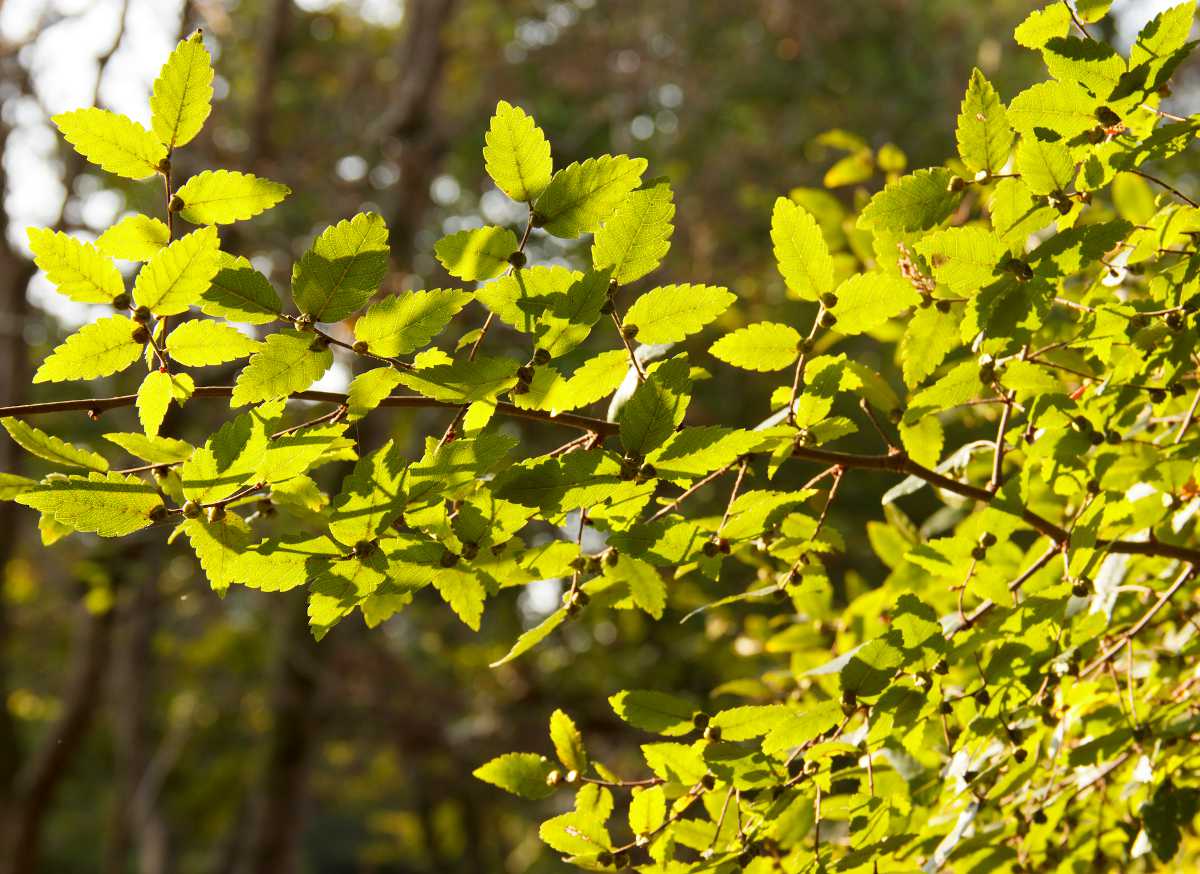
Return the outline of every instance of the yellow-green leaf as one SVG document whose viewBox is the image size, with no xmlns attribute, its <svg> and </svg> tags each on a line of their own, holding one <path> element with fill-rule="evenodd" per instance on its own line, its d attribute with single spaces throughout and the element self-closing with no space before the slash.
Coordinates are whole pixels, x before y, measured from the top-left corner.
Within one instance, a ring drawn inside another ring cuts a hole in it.
<svg viewBox="0 0 1200 874">
<path fill-rule="evenodd" d="M 208 226 L 197 230 L 177 240 L 153 256 L 137 275 L 133 290 L 134 301 L 139 305 L 148 307 L 156 316 L 172 315 L 184 312 L 191 306 L 198 303 L 220 267 L 219 240 L 215 226 Z"/>
<path fill-rule="evenodd" d="M 383 219 L 374 213 L 360 213 L 350 220 L 346 220 L 326 229 L 293 268 L 292 295 L 299 310 L 320 322 L 336 322 L 359 310 L 378 289 L 387 271 L 389 253 L 387 228 Z"/>
<path fill-rule="evenodd" d="M 720 338 L 710 349 L 710 353 L 724 362 L 743 369 L 763 372 L 782 369 L 795 362 L 798 354 L 797 346 L 802 336 L 790 326 L 768 322 L 761 322 L 735 331 Z"/>
<path fill-rule="evenodd" d="M 789 289 L 804 299 L 814 300 L 833 286 L 833 263 L 819 224 L 808 211 L 788 198 L 781 197 L 776 200 L 772 216 L 771 235 L 778 267 Z"/>
<path fill-rule="evenodd" d="M 541 129 L 523 110 L 502 100 L 498 104 L 485 137 L 483 155 L 487 172 L 499 189 L 514 200 L 531 203 L 536 200 L 550 182 L 553 169 L 550 145 Z"/>
<path fill-rule="evenodd" d="M 168 149 L 189 143 L 201 130 L 211 111 L 213 70 L 210 56 L 203 44 L 202 32 L 197 30 L 178 44 L 162 68 L 154 84 L 150 101 L 153 131 Z"/>
<path fill-rule="evenodd" d="M 103 255 L 91 244 L 80 241 L 69 235 L 46 228 L 29 227 L 27 232 L 36 265 L 46 272 L 47 277 L 60 293 L 72 300 L 84 303 L 108 303 L 124 292 L 124 283 L 120 273 L 111 260 Z"/>
<path fill-rule="evenodd" d="M 179 215 L 187 221 L 196 225 L 227 224 L 248 219 L 259 214 L 281 202 L 291 192 L 288 186 L 250 174 L 225 170 L 203 171 L 191 178 L 175 193 L 179 200 Z"/>
<path fill-rule="evenodd" d="M 497 277 L 509 267 L 509 258 L 517 249 L 519 242 L 515 234 L 507 228 L 486 226 L 479 228 L 461 231 L 442 238 L 435 245 L 435 256 L 451 276 L 469 281 L 481 281 Z"/>
<path fill-rule="evenodd" d="M 125 260 L 141 262 L 147 261 L 169 244 L 170 234 L 168 227 L 163 221 L 140 214 L 127 216 L 104 232 L 96 242 L 96 247 L 107 256 Z"/>
<path fill-rule="evenodd" d="M 231 400 L 233 407 L 284 397 L 307 388 L 324 374 L 332 364 L 333 355 L 315 334 L 288 330 L 270 334 L 261 349 L 253 355 L 238 377 Z"/>
<path fill-rule="evenodd" d="M 198 319 L 179 324 L 168 336 L 166 344 L 168 355 L 188 367 L 215 365 L 250 355 L 262 349 L 262 343 L 242 333 L 230 325 L 218 322 Z"/>
<path fill-rule="evenodd" d="M 125 316 L 115 315 L 86 325 L 70 336 L 45 359 L 32 380 L 36 383 L 95 379 L 121 371 L 138 359 L 144 344 L 134 339 L 134 332 L 141 326 Z"/>
<path fill-rule="evenodd" d="M 51 119 L 69 143 L 86 159 L 107 171 L 129 179 L 143 179 L 155 174 L 166 155 L 166 149 L 150 131 L 126 116 L 96 108 L 89 108 L 58 114 Z"/>
<path fill-rule="evenodd" d="M 16 443 L 31 454 L 55 464 L 71 467 L 77 467 L 104 472 L 109 468 L 107 460 L 102 456 L 92 451 L 79 448 L 18 419 L 7 417 L 0 419 L 0 423 Z"/>
<path fill-rule="evenodd" d="M 163 505 L 155 487 L 136 476 L 94 472 L 84 476 L 74 475 L 45 481 L 17 496 L 16 501 L 51 516 L 57 522 L 74 531 L 92 532 L 107 537 L 125 536 L 152 524 L 151 514 Z"/>
</svg>

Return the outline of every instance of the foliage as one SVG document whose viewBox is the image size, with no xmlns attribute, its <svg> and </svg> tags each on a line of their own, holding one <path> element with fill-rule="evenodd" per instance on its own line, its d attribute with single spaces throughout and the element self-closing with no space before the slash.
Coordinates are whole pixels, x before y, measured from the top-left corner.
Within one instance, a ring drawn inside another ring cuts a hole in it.
<svg viewBox="0 0 1200 874">
<path fill-rule="evenodd" d="M 324 229 L 292 268 L 291 308 L 249 261 L 221 250 L 220 228 L 267 211 L 290 192 L 284 184 L 228 170 L 203 171 L 174 187 L 175 149 L 195 138 L 210 113 L 212 65 L 198 36 L 180 42 L 154 87 L 151 128 L 95 108 L 56 116 L 62 135 L 95 165 L 129 179 L 164 178 L 166 222 L 140 215 L 117 224 L 92 245 L 46 229 L 29 230 L 38 264 L 65 297 L 118 309 L 84 326 L 44 361 L 34 382 L 97 380 L 145 363 L 137 395 L 58 402 L 55 410 L 136 407 L 143 431 L 104 435 L 139 463 L 125 467 L 25 423 L 39 407 L 6 408 L 5 429 L 23 450 L 59 469 L 37 482 L 5 476 L 1 494 L 40 513 L 47 543 L 69 532 L 185 538 L 214 588 L 306 589 L 311 630 L 319 638 L 356 611 L 374 627 L 421 597 L 437 596 L 472 630 L 501 590 L 551 578 L 568 581 L 561 606 L 519 637 L 496 665 L 522 658 L 583 615 L 629 612 L 696 622 L 725 611 L 751 617 L 737 652 L 773 660 L 699 701 L 670 688 L 612 689 L 611 710 L 642 741 L 640 775 L 619 776 L 562 708 L 551 712 L 545 746 L 480 762 L 476 777 L 528 800 L 575 796 L 538 830 L 544 842 L 583 870 L 708 871 L 1088 868 L 1145 857 L 1172 860 L 1198 808 L 1190 705 L 1195 521 L 1196 310 L 1200 307 L 1199 207 L 1156 170 L 1191 144 L 1200 123 L 1157 108 L 1186 53 L 1195 4 L 1185 2 L 1146 25 L 1127 59 L 1089 36 L 1104 4 L 1047 5 L 1018 29 L 1017 42 L 1042 54 L 1052 78 L 1004 102 L 980 71 L 972 74 L 958 121 L 958 155 L 941 167 L 894 173 L 833 232 L 805 192 L 775 201 L 769 233 L 782 278 L 810 318 L 799 329 L 782 316 L 743 324 L 730 290 L 701 282 L 632 289 L 666 257 L 675 226 L 674 195 L 642 158 L 605 155 L 555 169 L 548 140 L 529 114 L 502 101 L 487 133 L 483 161 L 497 187 L 526 208 L 524 228 L 482 227 L 447 235 L 433 249 L 449 273 L 472 287 L 380 293 L 390 254 L 384 218 L 365 212 Z M 888 572 L 878 585 L 835 588 L 826 566 L 859 531 L 837 531 L 827 518 L 848 477 L 901 476 L 865 533 Z M 719 365 L 784 376 L 758 423 L 689 423 L 689 404 Z M 410 456 L 396 440 L 361 446 L 347 428 L 389 406 L 449 408 L 452 424 Z M 160 435 L 176 414 L 226 398 L 237 415 L 195 444 Z M 344 396 L 312 391 L 337 349 L 368 365 Z M 504 424 L 515 417 L 581 435 L 545 452 L 529 451 Z M 534 234 L 593 241 L 568 250 L 580 269 L 528 263 Z M 522 359 L 482 352 L 497 321 L 525 337 Z M 864 337 L 893 355 L 897 372 L 877 372 L 854 355 Z M 232 387 L 202 383 L 189 369 L 241 362 Z M 870 427 L 884 444 L 876 455 L 829 446 Z M 717 482 L 727 495 L 718 514 L 692 512 L 694 495 Z M 903 509 L 917 494 L 941 505 L 918 522 Z M 480 329 L 448 337 L 462 313 L 483 317 Z M 141 262 L 129 292 L 112 258 Z M 296 422 L 287 402 L 333 405 Z M 605 416 L 572 413 L 611 398 Z"/>
</svg>

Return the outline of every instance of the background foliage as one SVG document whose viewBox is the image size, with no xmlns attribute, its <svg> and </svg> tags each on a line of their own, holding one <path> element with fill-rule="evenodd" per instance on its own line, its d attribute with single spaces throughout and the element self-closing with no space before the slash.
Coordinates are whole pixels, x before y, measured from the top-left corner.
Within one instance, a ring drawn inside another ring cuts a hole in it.
<svg viewBox="0 0 1200 874">
<path fill-rule="evenodd" d="M 724 737 L 747 748 L 790 699 L 841 721 L 846 673 L 803 674 L 867 639 L 881 640 L 850 681 L 883 717 L 882 735 L 850 735 L 878 752 L 871 775 L 836 740 L 804 756 L 822 769 L 779 799 L 740 784 L 738 801 L 794 831 L 770 835 L 790 870 L 811 860 L 813 786 L 823 785 L 826 853 L 868 846 L 881 867 L 929 858 L 976 795 L 1006 799 L 966 823 L 954 858 L 963 865 L 1057 864 L 1047 848 L 1072 835 L 1063 865 L 1139 850 L 1166 854 L 1193 805 L 1185 757 L 1161 751 L 1157 738 L 1187 737 L 1187 721 L 1163 702 L 1186 693 L 1186 665 L 1138 655 L 1139 709 L 1124 712 L 1134 675 L 1062 682 L 1063 691 L 1035 699 L 1010 679 L 1088 672 L 1107 632 L 1116 643 L 1170 583 L 1171 559 L 1107 557 L 1093 539 L 1151 529 L 1168 544 L 1189 541 L 1190 444 L 1182 439 L 1169 466 L 1139 441 L 1172 440 L 1190 404 L 1191 327 L 1168 322 L 1189 293 L 1186 250 L 1189 212 L 1129 171 L 1089 205 L 1076 195 L 1019 230 L 1029 233 L 1056 222 L 1069 244 L 1003 268 L 1001 288 L 1067 297 L 1033 324 L 989 327 L 997 337 L 1057 343 L 1083 327 L 1094 342 L 1115 324 L 1141 326 L 1132 357 L 1123 341 L 1055 354 L 1044 369 L 1001 366 L 1000 386 L 1019 392 L 1008 444 L 1016 450 L 1029 420 L 1069 436 L 1037 442 L 1057 449 L 1050 496 L 1024 489 L 1010 499 L 1088 537 L 1028 584 L 1034 605 L 953 641 L 951 674 L 933 672 L 941 646 L 913 657 L 910 636 L 945 616 L 1001 593 L 1048 545 L 1018 534 L 1010 514 L 973 515 L 928 487 L 878 509 L 895 477 L 852 471 L 837 491 L 791 604 L 767 597 L 684 615 L 726 595 L 772 587 L 783 551 L 764 564 L 751 526 L 718 581 L 689 573 L 671 583 L 664 618 L 592 604 L 523 657 L 489 671 L 520 635 L 558 605 L 558 582 L 499 592 L 474 633 L 428 591 L 373 632 L 353 617 L 313 644 L 304 597 L 233 587 L 219 600 L 183 542 L 165 548 L 158 529 L 118 542 L 73 534 L 43 551 L 29 511 L 4 503 L 4 715 L 0 735 L 5 832 L 38 838 L 44 870 L 561 870 L 562 862 L 537 839 L 535 824 L 570 807 L 566 788 L 534 806 L 467 775 L 510 749 L 553 753 L 546 722 L 560 708 L 581 729 L 591 759 L 627 776 L 650 774 L 636 746 L 689 733 L 694 711 L 770 704 L 754 727 Z M 319 230 L 364 211 L 384 219 L 363 232 L 378 252 L 361 289 L 455 288 L 434 243 L 482 221 L 523 229 L 525 212 L 496 193 L 478 152 L 497 99 L 524 106 L 548 133 L 557 167 L 611 151 L 646 158 L 645 180 L 669 176 L 676 200 L 670 249 L 645 289 L 689 282 L 734 290 L 738 302 L 686 350 L 712 377 L 694 384 L 687 425 L 754 425 L 782 403 L 771 392 L 792 375 L 796 335 L 775 379 L 718 363 L 764 364 L 709 345 L 749 324 L 813 325 L 817 296 L 859 269 L 894 270 L 892 298 L 916 304 L 924 284 L 952 310 L 926 307 L 833 347 L 903 392 L 939 365 L 936 339 L 964 320 L 1005 317 L 1013 300 L 982 316 L 965 306 L 1023 234 L 985 234 L 1002 181 L 950 193 L 950 170 L 936 172 L 928 194 L 948 211 L 856 225 L 853 211 L 910 168 L 942 163 L 952 150 L 961 95 L 977 64 L 1006 101 L 1046 74 L 1096 92 L 1111 63 L 1078 38 L 1061 52 L 1020 49 L 1007 36 L 1027 11 L 1015 4 L 758 4 L 732 15 L 726 4 L 497 4 L 411 2 L 398 27 L 373 25 L 349 4 L 310 12 L 286 2 L 186 7 L 178 34 L 204 24 L 209 48 L 219 50 L 216 109 L 201 133 L 171 158 L 176 185 L 222 166 L 286 183 L 291 196 L 250 223 L 222 227 L 221 248 L 248 256 L 282 289 Z M 43 359 L 81 322 L 113 311 L 31 308 L 25 291 L 34 274 L 20 222 L 7 221 L 1 275 L 14 337 L 4 371 L 4 403 L 80 396 L 79 386 L 27 383 L 86 374 L 92 355 L 58 372 Z M 909 399 L 899 435 L 912 458 L 964 481 L 988 484 L 1000 404 L 957 408 L 940 429 Z M 1021 135 L 1016 170 L 1042 195 L 1066 190 L 1074 162 L 1110 154 L 1086 139 L 1067 147 L 1037 133 L 1057 127 L 1030 98 L 1007 113 Z M 53 227 L 86 239 L 105 230 L 82 208 L 100 185 L 117 187 L 127 211 L 166 218 L 160 182 L 120 182 L 63 150 L 64 204 Z M 64 22 L 50 15 L 5 48 L 7 118 L 27 126 L 70 106 L 45 106 L 30 59 Z M 425 435 L 441 436 L 452 412 L 402 408 L 359 419 L 349 433 L 368 450 L 390 438 L 406 457 L 419 457 Z M 88 419 L 76 410 L 32 423 L 74 444 L 115 457 L 101 433 L 142 429 L 153 403 Z M 884 735 L 929 756 L 911 808 L 873 803 L 910 763 L 883 760 Z M 232 413 L 200 398 L 166 412 L 162 432 L 199 443 Z M 958 350 L 949 363 L 968 362 L 925 411 L 971 399 L 990 360 Z M 529 262 L 586 267 L 590 248 L 533 232 Z M 1177 140 L 1162 135 L 1139 161 L 1179 152 L 1160 173 L 1186 191 L 1190 121 Z M 730 498 L 731 474 L 689 499 L 688 516 L 715 528 Z M 883 450 L 849 390 L 835 409 L 860 425 L 837 448 L 867 454 Z M 1123 239 L 1140 249 L 1119 298 L 1097 260 Z M 790 463 L 770 484 L 761 458 L 745 488 L 796 489 L 821 468 Z M 529 338 L 498 325 L 480 354 L 530 356 Z M 554 449 L 557 430 L 506 422 L 527 455 Z M 1171 120 L 1120 104 L 1126 145 Z M 726 777 L 716 767 L 703 818 L 730 827 Z M 739 856 L 737 835 L 711 836 L 695 825 L 680 846 Z M 1153 627 L 1166 653 L 1183 647 L 1190 629 L 1173 609 Z M 3 470 L 38 477 L 51 468 L 8 445 Z M 1072 23 L 1053 11 L 1022 43 L 1065 37 Z M 906 735 L 885 716 L 931 688 Z M 1095 104 L 1076 92 L 1080 128 L 1058 131 L 1066 140 L 1096 127 Z M 885 705 L 875 688 L 901 648 L 906 664 Z M 825 730 L 812 723 L 763 746 L 777 753 Z M 968 140 L 953 171 L 995 170 Z M 527 534 L 529 542 L 574 538 L 578 519 Z M 95 386 L 95 396 L 138 391 L 132 371 Z M 474 303 L 452 322 L 453 339 L 477 327 L 483 311 Z M 933 321 L 937 330 L 897 360 L 895 344 Z M 781 237 L 808 241 L 794 260 L 774 264 Z M 1091 802 L 1068 808 L 1067 779 L 1089 784 Z M 337 347 L 330 353 L 343 384 L 360 362 Z M 232 384 L 236 365 L 205 368 L 204 384 Z M 794 519 L 820 517 L 830 481 L 815 495 Z M 818 218 L 819 242 L 800 211 L 775 198 L 785 192 Z M 1141 475 L 1153 490 L 1137 504 L 1120 494 Z M 1116 14 L 1087 26 L 1097 38 L 1117 36 Z M 845 332 L 853 288 L 841 287 L 835 312 Z M 656 793 L 645 791 L 636 815 L 655 823 Z M 969 567 L 985 530 L 1002 540 Z M 184 199 L 178 220 L 215 221 Z M 1018 350 L 1002 343 L 973 350 L 999 359 Z M 579 757 L 560 716 L 555 742 Z M 203 336 L 190 354 L 211 355 L 218 338 Z M 646 688 L 677 698 L 609 697 Z M 845 830 L 864 803 L 871 827 Z M 912 233 L 949 220 L 961 233 Z M 283 192 L 256 189 L 253 212 Z M 1063 773 L 1037 774 L 1054 750 Z M 890 846 L 882 835 L 911 833 L 917 842 Z M 616 824 L 631 793 L 617 789 Z M 912 249 L 897 263 L 894 233 Z M 1096 589 L 1067 597 L 1086 575 Z M 934 610 L 901 598 L 912 589 Z M 123 524 L 106 513 L 92 527 Z"/>
</svg>

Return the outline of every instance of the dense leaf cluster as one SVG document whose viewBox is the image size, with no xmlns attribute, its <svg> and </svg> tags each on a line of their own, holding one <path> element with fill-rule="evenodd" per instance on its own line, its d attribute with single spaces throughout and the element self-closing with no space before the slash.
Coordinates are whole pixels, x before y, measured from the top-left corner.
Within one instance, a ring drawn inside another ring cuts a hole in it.
<svg viewBox="0 0 1200 874">
<path fill-rule="evenodd" d="M 529 800 L 563 796 L 562 812 L 541 824 L 541 839 L 581 869 L 662 871 L 1079 870 L 1175 856 L 1200 802 L 1193 757 L 1196 531 L 1197 310 L 1200 306 L 1200 207 L 1156 169 L 1195 141 L 1200 121 L 1161 110 L 1173 74 L 1190 51 L 1194 2 L 1167 10 L 1144 27 L 1127 58 L 1092 37 L 1087 26 L 1107 14 L 1105 2 L 1051 3 L 1017 28 L 1017 42 L 1042 54 L 1051 77 L 1004 102 L 979 70 L 971 76 L 958 121 L 958 154 L 944 166 L 907 173 L 895 148 L 865 156 L 889 174 L 887 187 L 850 208 L 826 193 L 800 189 L 775 202 L 770 239 L 789 294 L 816 307 L 810 323 L 739 322 L 731 290 L 704 283 L 643 287 L 670 247 L 675 213 L 671 187 L 639 158 L 606 155 L 555 169 L 550 143 L 525 111 L 500 102 L 482 156 L 496 187 L 528 209 L 524 228 L 481 226 L 440 239 L 434 254 L 462 287 L 380 292 L 389 267 L 388 230 L 379 215 L 363 213 L 324 229 L 292 269 L 289 303 L 247 259 L 222 251 L 219 227 L 254 217 L 290 194 L 284 184 L 219 169 L 173 184 L 171 154 L 198 134 L 211 109 L 213 67 L 198 34 L 179 44 L 153 88 L 150 130 L 124 116 L 89 108 L 55 117 L 62 134 L 86 159 L 123 178 L 162 177 L 166 220 L 130 215 L 91 243 L 45 229 L 29 229 L 37 264 L 65 297 L 117 311 L 83 326 L 43 361 L 34 382 L 90 381 L 144 365 L 137 395 L 8 408 L 2 424 L 16 443 L 57 470 L 38 482 L 0 474 L 0 494 L 38 511 L 46 544 L 75 531 L 120 538 L 150 528 L 187 541 L 214 588 L 307 589 L 311 627 L 318 637 L 355 611 L 376 626 L 430 587 L 472 629 L 499 591 L 554 577 L 566 581 L 562 604 L 516 640 L 497 665 L 520 657 L 583 611 L 638 610 L 658 619 L 681 613 L 672 591 L 697 578 L 728 594 L 693 611 L 735 610 L 754 618 L 734 646 L 775 666 L 693 700 L 668 689 L 612 690 L 614 715 L 645 735 L 642 773 L 621 775 L 594 757 L 568 713 L 552 712 L 545 750 L 507 754 L 481 765 L 476 776 Z M 688 404 L 715 366 L 780 378 L 760 423 L 689 424 Z M 142 430 L 106 433 L 112 452 L 69 444 L 25 421 L 41 411 L 135 407 Z M 445 407 L 451 424 L 411 456 L 397 441 L 361 446 L 353 424 L 388 407 Z M 836 531 L 825 520 L 844 480 L 871 474 L 899 478 L 866 530 Z M 235 415 L 198 446 L 162 434 L 169 409 L 227 398 Z M 890 573 L 871 588 L 835 584 L 825 558 L 866 540 Z M 531 456 L 503 422 L 515 416 L 581 436 Z M 576 265 L 531 263 L 526 248 L 534 234 L 591 242 L 571 250 Z M 310 389 L 333 365 L 335 347 L 362 364 L 344 396 Z M 497 322 L 525 337 L 526 358 L 489 355 L 486 336 Z M 864 342 L 895 350 L 896 373 L 878 373 L 853 356 Z M 843 133 L 852 155 L 829 172 L 830 186 L 856 182 L 865 148 Z M 708 487 L 728 489 L 722 514 L 689 514 L 689 498 Z M 830 446 L 864 428 L 879 438 L 878 454 L 850 453 Z M 238 363 L 232 386 L 207 384 L 198 369 Z M 917 492 L 940 508 L 916 521 L 899 506 Z M 326 403 L 328 412 L 293 422 L 288 400 Z M 340 462 L 350 471 L 328 491 L 322 469 Z M 116 261 L 140 263 L 130 290 Z M 474 314 L 482 327 L 448 336 Z"/>
</svg>

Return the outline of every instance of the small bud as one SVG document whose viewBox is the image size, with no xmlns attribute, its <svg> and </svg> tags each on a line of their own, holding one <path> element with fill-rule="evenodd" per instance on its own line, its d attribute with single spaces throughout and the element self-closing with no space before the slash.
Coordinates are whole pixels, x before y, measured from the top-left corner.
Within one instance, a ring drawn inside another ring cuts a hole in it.
<svg viewBox="0 0 1200 874">
<path fill-rule="evenodd" d="M 949 715 L 953 713 L 953 708 L 950 702 L 946 700 L 942 700 L 939 704 L 939 712 L 943 715 Z"/>
<path fill-rule="evenodd" d="M 1121 441 L 1121 435 L 1115 429 L 1110 429 L 1105 432 L 1105 438 L 1106 442 L 1112 445 L 1118 445 Z"/>
<path fill-rule="evenodd" d="M 947 300 L 937 300 L 935 305 L 939 313 L 946 314 L 950 312 L 951 306 L 951 302 Z"/>
<path fill-rule="evenodd" d="M 976 561 L 981 561 L 985 559 L 987 554 L 987 548 L 978 543 L 977 545 L 972 548 L 971 555 L 972 559 Z"/>
<path fill-rule="evenodd" d="M 536 212 L 533 212 L 530 218 L 530 224 L 534 227 L 540 228 L 544 226 L 547 220 L 546 217 Z"/>
<path fill-rule="evenodd" d="M 139 344 L 144 344 L 149 341 L 151 336 L 148 328 L 144 325 L 138 324 L 131 333 L 131 337 L 133 341 Z"/>
<path fill-rule="evenodd" d="M 1076 580 L 1072 586 L 1072 594 L 1076 597 L 1085 598 L 1092 592 L 1092 585 L 1088 578 L 1084 577 Z"/>
<path fill-rule="evenodd" d="M 463 558 L 469 561 L 474 559 L 478 554 L 480 548 L 478 543 L 473 541 L 468 541 L 463 543 L 461 554 Z"/>
<path fill-rule="evenodd" d="M 718 554 L 719 550 L 717 543 L 713 540 L 709 540 L 703 544 L 702 549 L 703 554 L 707 557 L 714 557 Z"/>
<path fill-rule="evenodd" d="M 1089 494 L 1096 495 L 1102 491 L 1100 482 L 1093 478 L 1088 481 L 1086 485 L 1086 489 Z"/>
<path fill-rule="evenodd" d="M 838 296 L 832 292 L 826 292 L 820 295 L 820 303 L 827 309 L 833 309 L 838 303 Z"/>
<path fill-rule="evenodd" d="M 549 351 L 543 348 L 536 348 L 533 354 L 533 363 L 538 366 L 547 364 L 551 359 L 551 355 Z"/>
<path fill-rule="evenodd" d="M 140 323 L 144 323 L 149 321 L 152 315 L 150 309 L 142 304 L 136 308 L 133 313 L 133 320 Z"/>
<path fill-rule="evenodd" d="M 516 372 L 516 376 L 519 382 L 528 384 L 532 381 L 534 374 L 533 368 L 528 365 L 522 365 Z"/>
<path fill-rule="evenodd" d="M 829 329 L 833 328 L 837 321 L 837 317 L 831 312 L 827 310 L 820 315 L 819 323 L 822 328 Z"/>
<path fill-rule="evenodd" d="M 519 269 L 525 266 L 527 262 L 527 258 L 524 252 L 518 250 L 511 253 L 508 257 L 508 263 L 516 269 Z"/>
<path fill-rule="evenodd" d="M 949 192 L 956 193 L 962 192 L 966 187 L 967 183 L 965 179 L 957 175 L 952 175 L 947 185 L 947 189 Z"/>
<path fill-rule="evenodd" d="M 841 701 L 842 709 L 844 714 L 849 715 L 857 710 L 857 697 L 855 693 L 849 690 L 846 690 L 842 692 Z"/>
<path fill-rule="evenodd" d="M 933 299 L 931 294 L 927 292 L 922 292 L 920 298 L 919 304 L 918 305 L 920 309 L 926 309 L 933 305 Z"/>
<path fill-rule="evenodd" d="M 1070 199 L 1065 197 L 1063 197 L 1055 201 L 1054 206 L 1061 215 L 1066 215 L 1072 210 L 1073 205 Z"/>
<path fill-rule="evenodd" d="M 693 727 L 697 730 L 705 730 L 709 725 L 710 719 L 709 715 L 701 711 L 694 713 L 692 721 Z"/>
<path fill-rule="evenodd" d="M 1013 754 L 1013 758 L 1018 765 L 1024 763 L 1028 755 L 1028 751 L 1024 748 L 1017 748 Z"/>
<path fill-rule="evenodd" d="M 557 769 L 554 769 L 549 772 L 546 777 L 546 785 L 552 787 L 556 786 L 563 780 L 563 775 L 561 771 Z"/>
<path fill-rule="evenodd" d="M 723 554 L 729 554 L 731 551 L 731 545 L 727 539 L 718 537 L 716 540 L 716 545 L 719 552 Z"/>
<path fill-rule="evenodd" d="M 1151 402 L 1155 404 L 1161 404 L 1166 400 L 1167 392 L 1161 388 L 1152 388 L 1149 393 Z"/>
<path fill-rule="evenodd" d="M 657 475 L 656 467 L 648 463 L 642 465 L 638 472 L 638 476 L 644 480 L 654 479 Z"/>
<path fill-rule="evenodd" d="M 975 696 L 977 702 L 983 706 L 987 706 L 990 702 L 990 695 L 986 689 L 980 689 Z"/>
<path fill-rule="evenodd" d="M 126 310 L 130 307 L 131 301 L 130 295 L 126 293 L 122 293 L 113 298 L 112 305 L 115 310 Z"/>
<path fill-rule="evenodd" d="M 1089 441 L 1094 446 L 1102 445 L 1105 441 L 1105 436 L 1101 433 L 1097 431 L 1094 431 L 1089 434 Z"/>
<path fill-rule="evenodd" d="M 168 207 L 169 211 L 174 212 L 180 212 L 185 206 L 183 199 L 178 194 L 174 194 L 169 202 Z"/>
<path fill-rule="evenodd" d="M 163 157 L 158 163 L 155 168 L 159 173 L 165 175 L 171 171 L 171 163 L 169 157 Z"/>
<path fill-rule="evenodd" d="M 709 725 L 704 731 L 703 736 L 705 740 L 716 742 L 721 741 L 721 730 L 719 726 Z"/>
<path fill-rule="evenodd" d="M 614 305 L 611 300 L 607 300 L 600 306 L 600 313 L 604 315 L 611 315 L 614 311 Z"/>
<path fill-rule="evenodd" d="M 211 525 L 219 522 L 225 517 L 226 513 L 225 507 L 219 504 L 208 508 L 206 515 L 206 519 Z"/>
<path fill-rule="evenodd" d="M 939 658 L 933 666 L 932 670 L 936 673 L 943 676 L 948 674 L 949 666 L 945 658 Z"/>
<path fill-rule="evenodd" d="M 1036 825 L 1042 825 L 1046 823 L 1047 819 L 1046 815 L 1042 810 L 1038 809 L 1033 812 L 1031 819 Z"/>
<path fill-rule="evenodd" d="M 510 390 L 512 395 L 522 395 L 529 392 L 529 383 L 519 382 Z"/>
<path fill-rule="evenodd" d="M 363 355 L 367 354 L 369 351 L 369 345 L 367 341 L 361 340 L 357 340 L 353 345 L 353 350 L 356 354 Z"/>
<path fill-rule="evenodd" d="M 622 326 L 621 331 L 622 336 L 627 342 L 635 339 L 638 333 L 638 326 L 633 324 L 626 324 Z"/>
<path fill-rule="evenodd" d="M 812 343 L 808 338 L 802 337 L 796 342 L 796 352 L 801 355 L 806 355 L 811 351 Z"/>
<path fill-rule="evenodd" d="M 1107 135 L 1105 128 L 1101 125 L 1097 125 L 1087 131 L 1087 138 L 1089 142 L 1094 145 L 1102 142 L 1106 139 Z"/>
<path fill-rule="evenodd" d="M 987 531 L 980 535 L 978 543 L 985 548 L 989 548 L 997 542 L 997 538 L 995 534 L 989 531 Z"/>
<path fill-rule="evenodd" d="M 1169 387 L 1169 390 L 1172 396 L 1177 398 L 1183 396 L 1186 392 L 1185 386 L 1177 382 L 1172 382 Z"/>
<path fill-rule="evenodd" d="M 1183 315 L 1177 311 L 1173 311 L 1165 316 L 1164 322 L 1171 331 L 1176 332 L 1182 330 L 1185 326 L 1185 321 Z"/>
<path fill-rule="evenodd" d="M 716 776 L 710 772 L 703 775 L 700 781 L 700 784 L 704 790 L 708 791 L 713 789 L 716 784 Z"/>
<path fill-rule="evenodd" d="M 315 335 L 309 346 L 309 350 L 315 352 L 322 352 L 327 350 L 330 344 L 329 340 L 324 336 L 320 335 Z"/>
<path fill-rule="evenodd" d="M 458 562 L 460 557 L 452 551 L 446 550 L 440 558 L 440 565 L 444 568 L 453 568 Z"/>
<path fill-rule="evenodd" d="M 1121 118 L 1108 106 L 1102 105 L 1097 107 L 1094 113 L 1095 118 L 1105 127 L 1114 127 L 1121 124 Z"/>
<path fill-rule="evenodd" d="M 155 523 L 163 521 L 167 516 L 168 512 L 166 507 L 162 504 L 158 504 L 149 511 L 148 518 Z"/>
<path fill-rule="evenodd" d="M 182 514 L 188 518 L 196 518 L 201 514 L 202 509 L 198 503 L 192 500 L 187 500 L 182 507 Z"/>
</svg>

